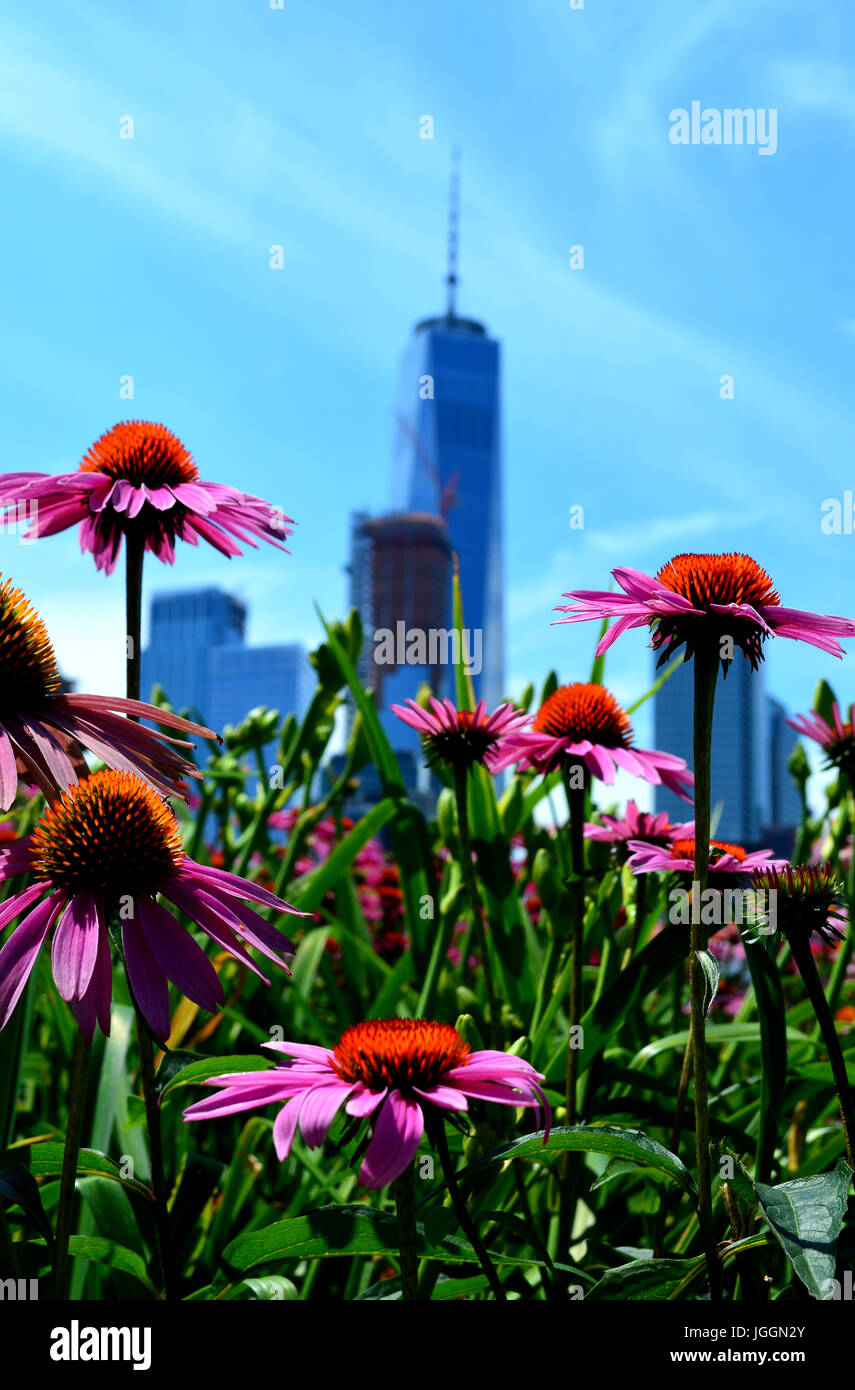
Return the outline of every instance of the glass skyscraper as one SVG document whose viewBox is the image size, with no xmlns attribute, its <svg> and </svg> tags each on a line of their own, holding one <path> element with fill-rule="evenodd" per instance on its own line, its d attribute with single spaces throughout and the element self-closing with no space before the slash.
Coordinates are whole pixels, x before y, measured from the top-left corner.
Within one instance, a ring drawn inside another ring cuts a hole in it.
<svg viewBox="0 0 855 1390">
<path fill-rule="evenodd" d="M 739 844 L 747 848 L 771 847 L 787 855 L 800 817 L 800 799 L 786 765 L 798 735 L 786 723 L 785 707 L 765 692 L 765 667 L 752 671 L 749 663 L 738 649 L 725 681 L 719 674 L 716 688 L 712 738 L 711 805 L 714 838 Z M 654 698 L 654 747 L 680 756 L 693 767 L 693 662 L 681 664 Z M 691 808 L 667 789 L 658 785 L 654 790 L 655 810 L 666 811 L 673 822 L 691 819 Z"/>
<path fill-rule="evenodd" d="M 393 475 L 393 506 L 409 512 L 429 512 L 445 518 L 452 548 L 458 555 L 465 627 L 482 632 L 482 672 L 473 678 L 476 696 L 492 707 L 502 699 L 504 688 L 501 425 L 500 416 L 500 348 L 481 323 L 455 315 L 452 302 L 446 315 L 418 322 L 402 360 L 399 391 L 398 433 Z"/>
<path fill-rule="evenodd" d="M 715 838 L 750 847 L 761 847 L 764 826 L 768 824 L 769 784 L 767 709 L 762 666 L 755 672 L 738 648 L 725 680 L 719 675 L 716 687 L 712 737 L 711 802 Z M 693 767 L 693 661 L 681 664 L 654 698 L 654 747 L 684 758 Z M 673 822 L 691 819 L 691 808 L 668 789 L 658 785 L 655 789 L 655 810 L 666 811 Z"/>
<path fill-rule="evenodd" d="M 175 710 L 187 709 L 193 717 L 220 733 L 227 724 L 238 725 L 252 709 L 261 706 L 278 710 L 283 719 L 291 713 L 300 720 L 308 705 L 314 686 L 314 676 L 304 648 L 297 644 L 252 647 L 245 644 L 246 607 L 238 600 L 214 587 L 156 595 L 152 601 L 149 644 L 141 656 L 141 692 L 148 699 L 153 685 L 159 683 Z M 272 745 L 265 753 L 273 755 Z"/>
</svg>

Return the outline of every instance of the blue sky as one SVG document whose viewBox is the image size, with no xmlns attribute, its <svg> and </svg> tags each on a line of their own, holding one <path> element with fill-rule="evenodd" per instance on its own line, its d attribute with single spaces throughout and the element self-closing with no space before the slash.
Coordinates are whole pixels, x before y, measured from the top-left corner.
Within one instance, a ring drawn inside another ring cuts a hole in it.
<svg viewBox="0 0 855 1390">
<path fill-rule="evenodd" d="M 69 470 L 103 429 L 126 417 L 161 419 L 190 447 L 204 476 L 241 485 L 281 506 L 300 523 L 287 558 L 269 549 L 231 563 L 209 550 L 182 548 L 174 569 L 147 564 L 146 591 L 216 582 L 251 602 L 251 641 L 318 640 L 315 599 L 329 616 L 343 615 L 349 510 L 388 505 L 398 359 L 414 321 L 441 308 L 448 170 L 453 144 L 463 148 L 460 311 L 482 318 L 503 344 L 509 691 L 555 667 L 566 681 L 588 672 L 594 627 L 550 627 L 551 610 L 568 588 L 603 587 L 618 563 L 652 572 L 679 550 L 746 549 L 772 572 L 786 605 L 853 615 L 855 536 L 822 534 L 821 503 L 853 486 L 855 299 L 851 268 L 855 91 L 850 0 L 807 6 L 800 0 L 586 0 L 582 11 L 561 0 L 447 0 L 403 7 L 398 0 L 285 0 L 281 11 L 260 0 L 150 0 L 143 6 L 46 1 L 0 17 L 0 145 L 3 168 L 4 299 L 0 365 L 2 469 Z M 45 616 L 65 670 L 87 689 L 122 689 L 122 582 L 99 576 L 71 533 L 27 547 L 2 537 L 2 571 L 21 584 Z M 704 107 L 778 110 L 778 150 L 765 158 L 756 147 L 672 145 L 668 114 L 698 99 Z M 807 708 L 819 674 L 853 698 L 852 665 L 782 640 L 769 649 L 768 685 L 794 709 Z M 644 634 L 634 633 L 612 649 L 606 680 L 629 702 L 650 683 Z M 119 400 L 119 378 L 134 375 L 134 401 Z M 570 531 L 569 508 L 585 507 L 585 530 Z M 584 246 L 584 270 L 569 269 L 569 247 Z M 272 244 L 284 246 L 284 269 L 268 268 Z M 433 115 L 435 139 L 418 138 L 422 115 Z M 734 400 L 720 399 L 720 376 L 734 376 Z M 134 140 L 118 138 L 123 115 L 134 117 Z"/>
</svg>

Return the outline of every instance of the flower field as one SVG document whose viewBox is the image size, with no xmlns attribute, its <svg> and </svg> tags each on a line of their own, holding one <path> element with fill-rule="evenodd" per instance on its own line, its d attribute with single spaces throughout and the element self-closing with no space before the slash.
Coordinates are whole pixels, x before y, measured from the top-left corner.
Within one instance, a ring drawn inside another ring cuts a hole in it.
<svg viewBox="0 0 855 1390">
<path fill-rule="evenodd" d="M 808 802 L 805 746 L 790 759 L 804 814 L 790 857 L 716 840 L 710 805 L 711 728 L 716 689 L 734 660 L 761 663 L 767 643 L 787 639 L 842 656 L 855 621 L 785 607 L 767 573 L 747 555 L 676 555 L 654 577 L 616 569 L 617 589 L 566 595 L 565 621 L 593 620 L 590 666 L 566 685 L 544 672 L 519 701 L 491 711 L 476 703 L 462 666 L 452 691 L 397 707 L 442 786 L 434 817 L 414 804 L 357 667 L 364 637 L 356 614 L 326 625 L 312 660 L 317 685 L 303 722 L 255 709 L 238 728 L 206 730 L 138 686 L 143 561 L 180 561 L 180 543 L 205 541 L 231 557 L 261 538 L 278 546 L 291 522 L 258 498 L 200 479 L 190 455 L 168 430 L 136 421 L 107 432 L 73 475 L 9 475 L 0 481 L 0 503 L 38 496 L 38 541 L 74 525 L 99 568 L 126 570 L 128 695 L 62 694 L 49 632 L 9 574 L 0 593 L 0 785 L 4 815 L 0 831 L 0 1277 L 37 1282 L 43 1297 L 88 1301 L 653 1301 L 800 1305 L 841 1297 L 855 1270 L 853 1083 L 855 1079 L 855 748 L 852 719 L 825 680 L 795 726 L 831 771 L 820 808 Z M 624 710 L 607 689 L 608 649 L 629 627 L 647 626 L 666 681 L 683 659 L 694 665 L 694 767 L 668 751 L 637 747 L 631 717 L 650 689 Z M 616 769 L 682 796 L 686 818 L 678 824 L 614 799 Z M 355 712 L 344 765 L 334 778 L 325 768 L 338 710 L 348 701 Z M 371 768 L 383 793 L 361 820 L 349 817 L 350 797 Z"/>
</svg>

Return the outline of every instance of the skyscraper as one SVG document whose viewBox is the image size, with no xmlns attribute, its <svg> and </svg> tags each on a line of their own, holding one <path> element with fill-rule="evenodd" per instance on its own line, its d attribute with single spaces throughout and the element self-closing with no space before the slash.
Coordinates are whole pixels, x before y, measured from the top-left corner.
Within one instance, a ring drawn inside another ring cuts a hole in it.
<svg viewBox="0 0 855 1390">
<path fill-rule="evenodd" d="M 218 648 L 234 648 L 244 645 L 246 606 L 236 598 L 216 588 L 207 588 L 157 594 L 151 600 L 149 643 L 141 658 L 141 698 L 148 699 L 155 684 L 161 685 L 175 709 L 187 709 L 192 717 L 206 719 L 209 702 L 209 653 Z"/>
<path fill-rule="evenodd" d="M 364 686 L 373 692 L 379 719 L 397 756 L 408 790 L 431 811 L 438 787 L 435 779 L 424 765 L 419 735 L 391 712 L 391 705 L 415 697 L 421 685 L 428 682 L 436 696 L 454 694 L 453 671 L 443 662 L 448 650 L 451 579 L 451 551 L 445 524 L 438 515 L 396 512 L 373 518 L 361 511 L 351 518 L 350 602 L 361 614 L 364 640 L 357 671 Z M 369 805 L 383 793 L 365 771 L 360 780 L 360 804 Z M 418 634 L 426 636 L 424 653 L 417 650 Z M 349 706 L 348 728 L 352 725 L 353 706 Z M 407 633 L 415 634 L 414 643 L 407 640 Z"/>
<path fill-rule="evenodd" d="M 770 846 L 786 856 L 790 851 L 801 812 L 799 797 L 786 765 L 798 735 L 787 725 L 784 705 L 765 693 L 765 667 L 754 671 L 738 649 L 725 681 L 720 676 L 716 688 L 712 738 L 711 805 L 715 838 L 753 848 Z M 693 764 L 693 662 L 681 664 L 654 698 L 654 746 L 684 758 L 691 768 Z M 655 810 L 667 812 L 672 820 L 683 821 L 692 815 L 686 804 L 662 786 L 655 787 Z"/>
<path fill-rule="evenodd" d="M 770 696 L 767 700 L 769 737 L 770 794 L 765 839 L 768 844 L 788 857 L 793 848 L 793 831 L 800 825 L 802 811 L 801 800 L 796 784 L 788 768 L 788 760 L 798 740 L 798 734 L 787 722 L 787 711 L 782 703 Z"/>
<path fill-rule="evenodd" d="M 141 689 L 144 698 L 149 698 L 153 684 L 160 684 L 174 708 L 186 710 L 219 733 L 226 724 L 239 724 L 250 710 L 261 705 L 301 718 L 308 706 L 313 686 L 313 674 L 304 648 L 297 644 L 254 647 L 245 645 L 246 606 L 216 587 L 159 594 L 152 599 L 149 646 L 142 652 Z"/>
<path fill-rule="evenodd" d="M 418 322 L 402 359 L 399 389 L 398 432 L 393 475 L 393 505 L 405 511 L 434 513 L 445 519 L 452 548 L 458 555 L 465 627 L 482 632 L 482 673 L 473 677 L 476 697 L 483 697 L 491 707 L 504 695 L 502 484 L 499 345 L 480 322 L 459 316 L 456 309 L 457 263 L 458 187 L 456 171 L 452 176 L 452 188 L 446 313 Z"/>
<path fill-rule="evenodd" d="M 712 736 L 711 809 L 716 822 L 713 837 L 748 847 L 760 847 L 764 827 L 768 822 L 769 784 L 767 709 L 764 686 L 765 676 L 763 665 L 755 672 L 738 648 L 725 680 L 719 677 L 716 688 Z M 654 746 L 680 756 L 693 767 L 693 662 L 682 663 L 654 698 Z M 673 821 L 683 821 L 691 816 L 686 804 L 665 787 L 655 787 L 655 810 L 667 812 Z"/>
</svg>

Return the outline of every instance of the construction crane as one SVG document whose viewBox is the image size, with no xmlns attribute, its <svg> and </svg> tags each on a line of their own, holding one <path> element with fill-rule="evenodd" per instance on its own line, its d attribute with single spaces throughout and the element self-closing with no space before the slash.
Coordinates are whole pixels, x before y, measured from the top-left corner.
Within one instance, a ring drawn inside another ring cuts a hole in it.
<svg viewBox="0 0 855 1390">
<path fill-rule="evenodd" d="M 438 495 L 438 512 L 447 526 L 450 509 L 457 504 L 457 493 L 460 476 L 459 472 L 452 473 L 444 485 L 438 471 L 405 415 L 399 410 L 396 414 L 399 428 L 403 431 L 417 456 L 426 469 L 436 487 Z"/>
</svg>

